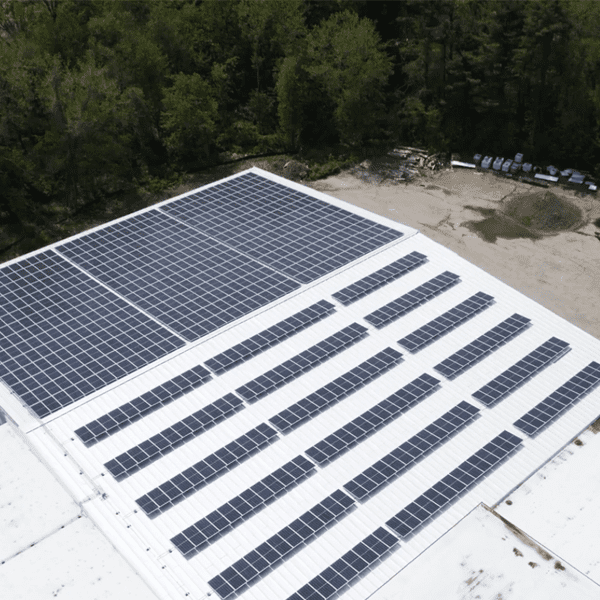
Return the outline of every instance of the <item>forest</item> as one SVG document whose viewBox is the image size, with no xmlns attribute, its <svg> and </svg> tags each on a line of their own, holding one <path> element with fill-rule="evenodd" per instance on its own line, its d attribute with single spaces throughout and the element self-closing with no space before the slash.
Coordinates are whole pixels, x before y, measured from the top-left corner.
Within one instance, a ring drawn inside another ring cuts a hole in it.
<svg viewBox="0 0 600 600">
<path fill-rule="evenodd" d="M 147 190 L 165 189 L 185 173 L 201 171 L 228 156 L 288 153 L 302 157 L 323 149 L 328 156 L 356 157 L 367 148 L 404 143 L 437 152 L 474 152 L 510 156 L 522 151 L 530 162 L 576 168 L 600 177 L 600 3 L 595 1 L 545 0 L 405 0 L 397 1 L 289 0 L 0 0 L 0 254 L 14 246 L 22 253 L 54 241 L 48 224 L 68 220 L 86 207 Z"/>
</svg>

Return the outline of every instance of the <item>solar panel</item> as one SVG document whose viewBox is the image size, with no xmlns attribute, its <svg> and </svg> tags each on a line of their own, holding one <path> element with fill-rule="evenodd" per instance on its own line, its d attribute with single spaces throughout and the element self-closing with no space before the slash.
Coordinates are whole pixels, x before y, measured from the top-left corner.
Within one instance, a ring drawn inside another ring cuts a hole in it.
<svg viewBox="0 0 600 600">
<path fill-rule="evenodd" d="M 214 542 L 283 495 L 298 485 L 308 477 L 317 472 L 314 464 L 303 456 L 299 455 L 234 498 L 181 532 L 175 536 L 171 540 L 182 554 L 188 557 Z"/>
<path fill-rule="evenodd" d="M 514 426 L 530 436 L 535 434 L 590 391 L 600 383 L 600 364 L 593 361 L 542 401 L 515 422 Z"/>
<path fill-rule="evenodd" d="M 297 378 L 353 345 L 368 335 L 368 329 L 361 325 L 354 323 L 345 328 L 265 373 L 237 389 L 237 393 L 251 404 L 282 386 Z"/>
<path fill-rule="evenodd" d="M 511 393 L 550 364 L 559 359 L 570 350 L 569 344 L 553 336 L 529 354 L 471 395 L 487 406 L 491 406 Z"/>
<path fill-rule="evenodd" d="M 341 303 L 346 306 L 351 304 L 393 281 L 398 279 L 426 262 L 427 257 L 419 252 L 414 251 L 409 254 L 399 259 L 333 294 L 332 296 Z"/>
<path fill-rule="evenodd" d="M 504 459 L 518 447 L 522 439 L 504 430 L 502 433 L 462 463 L 459 466 L 389 520 L 385 524 L 402 538 L 407 537 L 451 503 L 462 493 L 483 478 Z"/>
<path fill-rule="evenodd" d="M 104 465 L 115 478 L 122 479 L 157 460 L 182 444 L 197 437 L 220 422 L 243 409 L 244 405 L 243 401 L 236 396 L 230 393 L 174 424 L 109 461 Z"/>
<path fill-rule="evenodd" d="M 45 417 L 108 385 L 184 345 L 182 340 L 94 280 L 53 251 L 49 250 L 0 268 L 0 377 L 40 419 Z"/>
<path fill-rule="evenodd" d="M 471 421 L 479 413 L 479 409 L 463 401 L 415 435 L 343 486 L 355 498 L 362 501 L 377 492 L 428 453 L 448 440 Z"/>
<path fill-rule="evenodd" d="M 308 543 L 318 535 L 326 528 L 345 516 L 354 507 L 354 501 L 341 490 L 337 490 L 329 496 L 306 512 L 270 538 L 208 582 L 223 600 L 235 596 L 253 583 L 257 579 L 276 567 L 290 554 Z"/>
<path fill-rule="evenodd" d="M 463 323 L 491 305 L 494 299 L 493 297 L 482 292 L 478 292 L 469 298 L 398 341 L 399 344 L 411 352 L 415 352 L 421 349 L 435 340 Z"/>
<path fill-rule="evenodd" d="M 302 283 L 308 283 L 343 266 L 368 253 L 402 237 L 402 233 L 286 186 L 253 173 L 248 173 L 163 205 L 161 210 L 178 219 L 198 228 L 211 237 Z"/>
<path fill-rule="evenodd" d="M 210 359 L 204 363 L 207 367 L 217 374 L 221 374 L 231 369 L 276 345 L 295 334 L 305 329 L 335 312 L 334 305 L 324 300 L 322 300 L 287 318 Z"/>
<path fill-rule="evenodd" d="M 389 370 L 398 364 L 402 358 L 402 354 L 391 348 L 387 348 L 313 393 L 272 417 L 269 422 L 283 433 L 287 434 L 356 391 L 371 381 Z"/>
<path fill-rule="evenodd" d="M 136 502 L 148 516 L 153 516 L 166 510 L 182 498 L 198 490 L 215 478 L 231 470 L 258 451 L 278 439 L 277 432 L 266 424 L 262 423 L 214 453 L 137 499 Z"/>
<path fill-rule="evenodd" d="M 516 313 L 500 323 L 435 366 L 434 369 L 450 379 L 463 372 L 499 348 L 508 341 L 523 332 L 531 320 Z"/>
<path fill-rule="evenodd" d="M 286 600 L 329 600 L 335 598 L 345 589 L 353 584 L 380 562 L 398 546 L 398 538 L 384 528 L 380 527 L 333 563 Z"/>
<path fill-rule="evenodd" d="M 156 410 L 195 389 L 212 379 L 212 375 L 200 364 L 154 388 L 131 401 L 123 404 L 119 407 L 75 430 L 75 434 L 89 447 L 104 438 L 128 426 L 142 417 Z"/>
<path fill-rule="evenodd" d="M 306 454 L 319 465 L 323 465 L 335 459 L 348 450 L 394 420 L 407 410 L 420 402 L 438 387 L 439 380 L 426 374 L 425 373 L 387 398 L 348 423 L 307 450 Z"/>
<path fill-rule="evenodd" d="M 299 288 L 299 284 L 291 279 L 209 237 L 202 231 L 190 227 L 155 209 L 128 218 L 63 244 L 57 248 L 65 256 L 189 341 L 195 340 Z"/>
<path fill-rule="evenodd" d="M 376 328 L 381 328 L 404 315 L 418 306 L 430 300 L 437 295 L 448 289 L 459 282 L 459 276 L 447 271 L 446 271 L 380 308 L 366 316 L 364 319 Z"/>
</svg>

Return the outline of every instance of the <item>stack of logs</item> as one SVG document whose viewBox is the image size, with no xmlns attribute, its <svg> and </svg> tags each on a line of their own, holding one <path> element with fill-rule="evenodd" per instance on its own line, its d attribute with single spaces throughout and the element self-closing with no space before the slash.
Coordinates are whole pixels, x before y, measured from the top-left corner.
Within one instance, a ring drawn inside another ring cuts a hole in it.
<svg viewBox="0 0 600 600">
<path fill-rule="evenodd" d="M 443 162 L 443 158 L 442 153 L 429 155 L 426 150 L 411 147 L 401 146 L 389 152 L 389 155 L 395 157 L 405 160 L 414 167 L 423 168 L 430 170 L 436 170 L 440 168 Z"/>
</svg>

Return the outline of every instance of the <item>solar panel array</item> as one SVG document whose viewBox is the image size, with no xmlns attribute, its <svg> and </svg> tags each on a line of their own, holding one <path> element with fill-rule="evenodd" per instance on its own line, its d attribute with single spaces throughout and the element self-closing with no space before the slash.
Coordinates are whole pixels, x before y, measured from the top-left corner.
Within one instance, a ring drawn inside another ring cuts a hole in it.
<svg viewBox="0 0 600 600">
<path fill-rule="evenodd" d="M 377 328 L 382 328 L 397 319 L 451 287 L 459 282 L 459 276 L 447 271 L 446 271 L 380 308 L 366 316 L 365 320 Z"/>
<path fill-rule="evenodd" d="M 505 343 L 524 331 L 531 320 L 515 313 L 497 325 L 438 364 L 433 368 L 448 378 L 451 379 L 468 369 L 487 356 L 501 347 Z"/>
<path fill-rule="evenodd" d="M 108 436 L 113 434 L 141 418 L 162 407 L 211 380 L 213 376 L 203 366 L 199 365 L 175 377 L 100 417 L 75 430 L 75 434 L 87 445 L 91 445 Z"/>
<path fill-rule="evenodd" d="M 355 322 L 302 352 L 237 389 L 235 391 L 248 402 L 253 403 L 282 386 L 297 378 L 353 345 L 368 335 L 367 328 Z"/>
<path fill-rule="evenodd" d="M 491 406 L 501 400 L 553 362 L 559 359 L 570 349 L 569 344 L 555 337 L 552 337 L 529 354 L 471 395 L 487 406 Z"/>
<path fill-rule="evenodd" d="M 324 300 L 322 300 L 314 304 L 255 335 L 206 361 L 205 365 L 216 374 L 221 374 L 250 359 L 287 339 L 291 336 L 307 328 L 333 313 L 335 309 L 334 305 Z"/>
<path fill-rule="evenodd" d="M 386 425 L 392 422 L 402 414 L 429 395 L 440 384 L 438 380 L 426 374 L 423 374 L 393 394 L 310 448 L 305 452 L 308 456 L 321 466 L 333 460 Z"/>
<path fill-rule="evenodd" d="M 469 298 L 398 341 L 399 344 L 411 352 L 416 352 L 435 340 L 490 306 L 494 299 L 491 295 L 479 292 Z"/>
<path fill-rule="evenodd" d="M 571 406 L 600 383 L 600 364 L 594 361 L 588 365 L 515 422 L 514 426 L 529 435 L 533 435 L 546 426 L 564 411 Z"/>
<path fill-rule="evenodd" d="M 285 434 L 289 433 L 307 421 L 313 418 L 364 386 L 371 381 L 394 367 L 400 362 L 402 354 L 391 348 L 387 348 L 313 393 L 280 412 L 269 420 L 271 424 Z"/>
<path fill-rule="evenodd" d="M 52 250 L 48 250 L 0 269 L 0 377 L 40 419 L 48 416 L 184 345 L 182 340 L 94 280 Z"/>
<path fill-rule="evenodd" d="M 288 525 L 231 566 L 209 581 L 209 585 L 224 599 L 235 596 L 261 576 L 275 567 L 287 556 L 309 542 L 326 528 L 347 514 L 354 506 L 354 501 L 341 490 L 336 491 L 304 513 Z"/>
<path fill-rule="evenodd" d="M 419 252 L 413 251 L 407 255 L 376 271 L 369 275 L 333 294 L 333 297 L 346 307 L 378 289 L 398 279 L 426 262 L 427 257 Z"/>
<path fill-rule="evenodd" d="M 402 237 L 402 233 L 294 189 L 252 173 L 246 173 L 236 178 L 197 192 L 162 206 L 161 210 L 179 220 L 194 226 L 213 238 L 302 283 L 308 283 L 341 267 L 366 254 Z"/>
<path fill-rule="evenodd" d="M 343 486 L 350 494 L 358 500 L 364 501 L 370 496 L 376 493 L 410 467 L 418 460 L 446 441 L 467 424 L 479 413 L 479 409 L 463 401 L 404 443 L 347 483 Z"/>
<path fill-rule="evenodd" d="M 451 503 L 461 494 L 484 477 L 503 460 L 518 447 L 522 439 L 504 430 L 503 432 L 475 453 L 446 476 L 389 520 L 385 524 L 402 538 L 407 537 Z"/>
</svg>

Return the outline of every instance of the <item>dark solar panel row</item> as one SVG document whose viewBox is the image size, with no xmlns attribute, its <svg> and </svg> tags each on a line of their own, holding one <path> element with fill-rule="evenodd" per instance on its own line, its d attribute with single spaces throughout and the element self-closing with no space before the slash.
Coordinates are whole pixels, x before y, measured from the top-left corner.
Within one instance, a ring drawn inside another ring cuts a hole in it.
<svg viewBox="0 0 600 600">
<path fill-rule="evenodd" d="M 230 471 L 259 450 L 272 443 L 278 439 L 277 432 L 266 424 L 263 423 L 189 468 L 137 499 L 136 502 L 148 516 L 153 516 L 169 508 L 182 498 L 196 491 L 218 476 Z"/>
<path fill-rule="evenodd" d="M 204 233 L 278 271 L 303 283 L 308 283 L 341 267 L 370 252 L 402 237 L 402 233 L 274 181 L 253 173 L 247 173 L 160 206 L 161 210 L 197 228 Z"/>
<path fill-rule="evenodd" d="M 469 298 L 398 341 L 399 344 L 411 352 L 415 352 L 419 350 L 430 343 L 463 323 L 491 305 L 494 299 L 491 295 L 479 292 Z"/>
<path fill-rule="evenodd" d="M 333 294 L 334 298 L 346 306 L 351 304 L 380 288 L 398 279 L 407 273 L 425 263 L 428 257 L 418 252 L 414 251 L 409 254 L 399 259 Z"/>
<path fill-rule="evenodd" d="M 479 413 L 479 409 L 463 401 L 388 454 L 343 486 L 344 488 L 358 500 L 364 500 L 398 477 L 403 472 L 412 466 L 418 460 L 446 441 L 467 424 Z"/>
<path fill-rule="evenodd" d="M 318 464 L 322 465 L 333 460 L 358 443 L 393 421 L 404 412 L 421 401 L 438 386 L 439 380 L 428 375 L 423 374 L 387 398 L 348 423 L 307 450 L 306 454 Z"/>
<path fill-rule="evenodd" d="M 569 344 L 555 337 L 552 337 L 526 356 L 471 395 L 487 406 L 491 406 L 511 393 L 550 364 L 560 358 L 570 350 Z"/>
<path fill-rule="evenodd" d="M 122 478 L 128 476 L 165 455 L 183 443 L 197 437 L 218 423 L 244 408 L 244 402 L 236 396 L 230 393 L 167 428 L 109 461 L 104 465 L 115 478 Z"/>
<path fill-rule="evenodd" d="M 370 535 L 342 556 L 287 599 L 288 600 L 331 600 L 339 595 L 343 590 L 351 585 L 394 550 L 398 543 L 398 539 L 391 533 L 381 526 Z"/>
<path fill-rule="evenodd" d="M 275 500 L 295 487 L 305 479 L 316 471 L 315 465 L 303 456 L 299 455 L 234 498 L 181 532 L 170 540 L 185 557 L 192 554 L 212 543 L 243 522 L 252 515 L 260 511 Z"/>
<path fill-rule="evenodd" d="M 582 370 L 515 422 L 514 426 L 529 435 L 533 435 L 548 424 L 559 415 L 600 383 L 600 364 L 593 361 Z"/>
<path fill-rule="evenodd" d="M 0 377 L 40 419 L 45 417 L 108 385 L 184 345 L 181 339 L 132 306 L 53 251 L 48 250 L 0 268 Z"/>
<path fill-rule="evenodd" d="M 88 423 L 75 431 L 78 437 L 87 445 L 91 445 L 125 427 L 142 417 L 156 410 L 202 385 L 212 379 L 212 374 L 201 365 L 197 365 L 191 369 L 154 388 L 131 401 Z"/>
<path fill-rule="evenodd" d="M 504 430 L 502 433 L 474 454 L 446 476 L 389 520 L 385 524 L 402 538 L 409 535 L 444 508 L 454 501 L 460 494 L 483 478 L 504 459 L 521 443 L 522 439 Z"/>
<path fill-rule="evenodd" d="M 318 302 L 270 327 L 206 361 L 205 365 L 217 374 L 221 374 L 265 351 L 328 316 L 335 311 L 334 305 L 324 300 Z"/>
<path fill-rule="evenodd" d="M 269 419 L 270 423 L 284 433 L 288 433 L 345 398 L 395 366 L 401 361 L 402 354 L 391 348 L 387 348 L 328 384 Z"/>
<path fill-rule="evenodd" d="M 433 368 L 441 374 L 450 379 L 469 368 L 485 357 L 499 348 L 508 341 L 524 331 L 531 320 L 516 313 L 491 329 L 444 360 Z"/>
<path fill-rule="evenodd" d="M 258 578 L 279 565 L 286 557 L 306 544 L 325 529 L 347 514 L 354 505 L 354 501 L 341 490 L 335 492 L 313 507 L 258 547 L 213 578 L 208 583 L 219 595 L 223 599 L 234 597 L 250 585 Z"/>
<path fill-rule="evenodd" d="M 251 404 L 282 386 L 297 378 L 353 345 L 368 335 L 368 328 L 353 322 L 348 326 L 258 377 L 237 389 L 237 393 Z"/>
<path fill-rule="evenodd" d="M 436 296 L 459 282 L 459 276 L 447 271 L 435 277 L 398 298 L 371 313 L 365 317 L 365 320 L 378 329 L 383 327 Z"/>
</svg>

